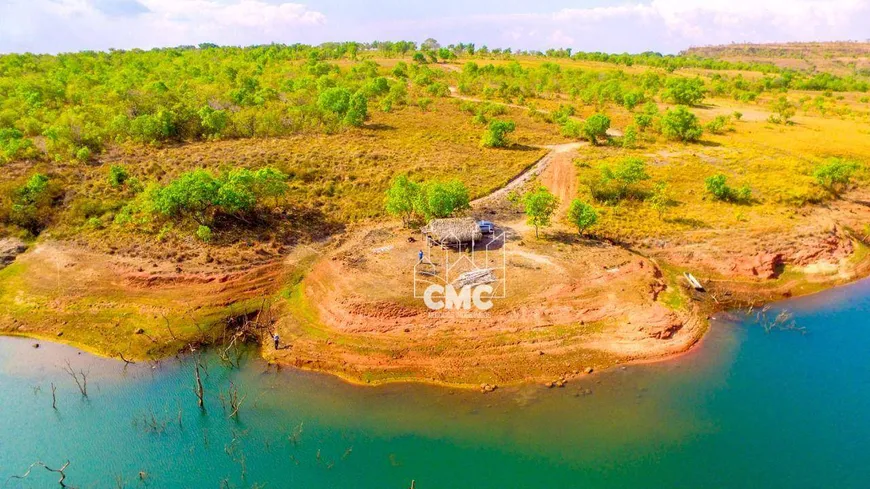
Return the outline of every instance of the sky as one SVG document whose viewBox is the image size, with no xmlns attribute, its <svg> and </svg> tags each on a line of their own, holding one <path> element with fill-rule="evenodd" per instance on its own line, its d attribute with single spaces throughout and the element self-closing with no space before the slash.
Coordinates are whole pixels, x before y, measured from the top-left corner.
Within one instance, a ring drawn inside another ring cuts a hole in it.
<svg viewBox="0 0 870 489">
<path fill-rule="evenodd" d="M 870 40 L 870 0 L 584 0 L 447 0 L 420 2 L 409 0 L 119 0 L 0 0 L 0 53 L 17 52 L 53 53 L 74 51 L 163 47 L 210 42 L 223 45 L 247 45 L 277 42 L 317 44 L 328 41 L 408 40 L 420 42 L 431 37 L 444 44 L 471 42 L 481 46 L 536 50 L 565 47 L 586 51 L 675 53 L 691 46 L 748 42 Z"/>
</svg>

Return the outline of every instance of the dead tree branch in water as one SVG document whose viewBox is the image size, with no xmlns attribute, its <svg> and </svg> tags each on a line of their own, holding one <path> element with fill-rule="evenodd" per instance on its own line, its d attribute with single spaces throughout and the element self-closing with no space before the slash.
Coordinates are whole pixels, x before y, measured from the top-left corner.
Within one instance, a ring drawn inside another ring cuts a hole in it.
<svg viewBox="0 0 870 489">
<path fill-rule="evenodd" d="M 220 398 L 225 411 L 226 411 L 227 407 L 226 403 L 229 402 L 229 407 L 230 411 L 229 418 L 237 418 L 240 407 L 245 400 L 247 396 L 246 394 L 240 397 L 237 388 L 233 382 L 230 382 L 230 387 L 228 391 L 220 393 Z"/>
<path fill-rule="evenodd" d="M 56 387 L 54 383 L 52 381 L 51 385 L 52 399 L 52 408 L 57 411 L 56 402 Z"/>
<path fill-rule="evenodd" d="M 774 330 L 785 331 L 797 331 L 804 335 L 807 333 L 807 328 L 798 325 L 794 319 L 792 314 L 786 310 L 781 310 L 776 316 L 770 317 L 771 307 L 766 305 L 756 314 L 756 321 L 762 326 L 766 334 Z"/>
<path fill-rule="evenodd" d="M 21 480 L 29 477 L 34 467 L 42 467 L 51 472 L 59 473 L 61 477 L 58 481 L 59 485 L 64 488 L 76 489 L 72 486 L 65 485 L 66 476 L 65 471 L 71 463 L 68 459 L 63 466 L 58 469 L 54 469 L 48 466 L 41 461 L 35 462 L 29 466 L 28 470 L 21 476 L 11 476 L 7 481 L 10 479 L 17 479 Z"/>
<path fill-rule="evenodd" d="M 204 410 L 204 390 L 203 385 L 201 379 L 200 371 L 201 365 L 201 358 L 198 354 L 195 360 L 195 377 L 196 383 L 195 392 L 197 396 L 198 400 L 198 406 Z"/>
<path fill-rule="evenodd" d="M 79 369 L 79 372 L 75 372 L 70 363 L 67 359 L 66 364 L 64 371 L 71 376 L 74 380 L 83 397 L 88 398 L 87 389 L 87 377 L 89 373 Z"/>
</svg>

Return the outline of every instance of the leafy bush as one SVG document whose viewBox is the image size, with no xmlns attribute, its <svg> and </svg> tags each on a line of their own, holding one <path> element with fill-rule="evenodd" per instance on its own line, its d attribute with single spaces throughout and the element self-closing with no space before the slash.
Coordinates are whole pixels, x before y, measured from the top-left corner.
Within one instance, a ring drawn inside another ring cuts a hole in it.
<svg viewBox="0 0 870 489">
<path fill-rule="evenodd" d="M 600 201 L 618 201 L 623 199 L 634 192 L 633 186 L 651 178 L 646 171 L 646 164 L 642 159 L 635 157 L 626 157 L 618 162 L 614 167 L 608 166 L 602 166 L 599 182 L 594 182 L 591 189 L 594 197 Z"/>
<path fill-rule="evenodd" d="M 0 221 L 19 227 L 37 236 L 46 226 L 52 215 L 52 207 L 57 199 L 62 195 L 62 188 L 58 185 L 52 183 L 48 176 L 36 172 L 24 184 L 13 188 L 0 200 Z"/>
<path fill-rule="evenodd" d="M 561 126 L 560 131 L 563 136 L 573 138 L 580 138 L 582 131 L 583 127 L 581 123 L 575 120 L 567 119 Z"/>
<path fill-rule="evenodd" d="M 813 174 L 817 184 L 829 192 L 836 194 L 847 188 L 851 181 L 853 175 L 859 167 L 856 163 L 842 160 L 838 158 L 830 158 L 823 164 L 816 168 Z"/>
<path fill-rule="evenodd" d="M 714 200 L 738 203 L 749 203 L 751 200 L 751 189 L 745 185 L 736 190 L 727 185 L 727 176 L 721 174 L 716 174 L 705 179 L 705 189 L 713 196 Z"/>
<path fill-rule="evenodd" d="M 211 242 L 213 238 L 213 234 L 211 228 L 207 226 L 203 225 L 199 225 L 197 229 L 196 234 L 197 238 L 206 243 Z"/>
<path fill-rule="evenodd" d="M 595 208 L 588 204 L 578 199 L 574 199 L 570 205 L 567 217 L 570 223 L 577 227 L 578 231 L 578 234 L 582 235 L 585 230 L 597 223 L 598 218 L 598 214 Z"/>
<path fill-rule="evenodd" d="M 25 137 L 21 131 L 11 128 L 0 129 L 0 163 L 4 163 L 18 159 L 32 157 L 36 155 L 36 150 L 31 140 Z"/>
<path fill-rule="evenodd" d="M 598 113 L 591 116 L 583 123 L 582 132 L 583 136 L 593 144 L 598 144 L 598 139 L 606 137 L 607 130 L 610 128 L 611 121 L 609 117 L 603 114 Z"/>
<path fill-rule="evenodd" d="M 449 217 L 456 213 L 470 208 L 470 201 L 468 191 L 464 184 L 458 180 L 453 180 L 446 182 L 435 181 L 427 182 L 421 184 L 414 200 L 414 211 L 428 219 Z"/>
<path fill-rule="evenodd" d="M 781 96 L 771 104 L 771 108 L 775 113 L 768 118 L 769 122 L 780 124 L 791 124 L 791 118 L 795 115 L 796 111 L 794 107 L 785 96 Z"/>
<path fill-rule="evenodd" d="M 646 103 L 642 112 L 642 113 L 635 115 L 634 122 L 642 132 L 643 131 L 650 127 L 659 113 L 658 106 L 653 102 L 651 101 Z"/>
<path fill-rule="evenodd" d="M 704 132 L 696 115 L 691 112 L 684 106 L 678 106 L 674 109 L 669 109 L 661 116 L 661 131 L 663 135 L 671 139 L 687 142 L 693 142 L 698 140 Z"/>
<path fill-rule="evenodd" d="M 638 136 L 636 126 L 630 125 L 625 129 L 622 139 L 622 144 L 623 148 L 630 149 L 635 148 L 637 144 L 637 138 Z"/>
<path fill-rule="evenodd" d="M 486 131 L 483 136 L 481 142 L 481 146 L 489 148 L 501 148 L 507 146 L 507 134 L 515 131 L 516 127 L 515 123 L 512 121 L 504 121 L 495 119 L 490 121 Z"/>
<path fill-rule="evenodd" d="M 716 117 L 706 125 L 706 130 L 711 133 L 716 134 L 721 134 L 726 131 L 728 123 L 728 117 L 721 115 Z"/>
<path fill-rule="evenodd" d="M 671 78 L 666 83 L 666 89 L 662 95 L 663 99 L 678 105 L 685 105 L 694 106 L 700 104 L 703 100 L 705 95 L 704 82 L 699 78 Z"/>
<path fill-rule="evenodd" d="M 109 185 L 116 188 L 124 185 L 127 181 L 129 177 L 128 173 L 124 167 L 120 165 L 111 165 L 109 170 L 108 181 Z"/>
<path fill-rule="evenodd" d="M 267 198 L 276 198 L 285 194 L 287 176 L 278 170 L 268 167 L 253 171 L 242 168 L 233 169 L 217 177 L 205 170 L 200 169 L 185 173 L 163 187 L 153 186 L 146 191 L 144 197 L 147 210 L 155 214 L 181 221 L 191 219 L 201 226 L 208 226 L 217 214 L 233 216 L 243 219 L 245 214 L 250 214 Z"/>
</svg>

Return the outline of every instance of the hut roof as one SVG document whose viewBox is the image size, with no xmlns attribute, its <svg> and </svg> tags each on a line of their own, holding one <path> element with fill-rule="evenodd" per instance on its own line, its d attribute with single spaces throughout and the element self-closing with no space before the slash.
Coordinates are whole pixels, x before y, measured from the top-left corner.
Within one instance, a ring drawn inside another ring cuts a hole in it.
<svg viewBox="0 0 870 489">
<path fill-rule="evenodd" d="M 480 227 L 474 219 L 470 217 L 458 218 L 433 219 L 423 228 L 423 232 L 430 236 L 433 240 L 443 243 L 461 243 L 482 240 L 482 233 Z"/>
</svg>

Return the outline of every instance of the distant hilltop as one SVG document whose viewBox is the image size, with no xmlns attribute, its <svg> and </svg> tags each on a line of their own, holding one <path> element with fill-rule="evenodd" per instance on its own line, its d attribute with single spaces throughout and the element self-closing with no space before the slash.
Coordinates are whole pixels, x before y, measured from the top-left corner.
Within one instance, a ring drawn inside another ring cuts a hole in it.
<svg viewBox="0 0 870 489">
<path fill-rule="evenodd" d="M 814 71 L 827 71 L 839 74 L 849 74 L 870 75 L 870 40 L 863 42 L 854 41 L 774 43 L 764 44 L 742 43 L 714 46 L 691 47 L 680 54 L 693 55 L 730 61 L 742 61 L 767 62 L 786 68 Z"/>
</svg>

